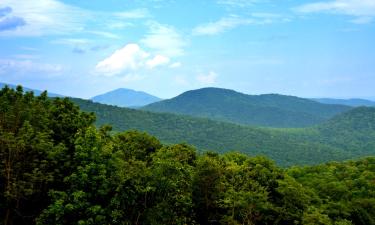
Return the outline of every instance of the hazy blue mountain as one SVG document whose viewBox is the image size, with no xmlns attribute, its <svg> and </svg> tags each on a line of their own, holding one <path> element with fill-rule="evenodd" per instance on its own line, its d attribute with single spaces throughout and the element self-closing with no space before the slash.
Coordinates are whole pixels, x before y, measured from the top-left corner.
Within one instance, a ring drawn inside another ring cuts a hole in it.
<svg viewBox="0 0 375 225">
<path fill-rule="evenodd" d="M 157 97 L 141 91 L 137 91 L 129 89 L 121 88 L 90 98 L 95 102 L 122 107 L 139 107 L 156 102 L 161 100 L 161 99 Z"/>
<path fill-rule="evenodd" d="M 35 89 L 28 88 L 23 86 L 23 90 L 26 91 L 33 91 L 36 96 L 40 95 L 43 91 Z M 0 89 L 1 89 L 7 85 L 10 88 L 14 89 L 18 86 L 17 85 L 4 83 L 0 83 Z M 64 97 L 64 96 L 59 94 L 48 92 L 48 96 L 51 97 Z"/>
<path fill-rule="evenodd" d="M 277 161 L 280 165 L 313 164 L 335 160 L 342 160 L 356 158 L 375 154 L 375 108 L 356 108 L 336 116 L 318 126 L 307 128 L 270 128 L 247 126 L 207 119 L 168 113 L 157 113 L 94 103 L 90 101 L 78 99 L 71 99 L 80 106 L 83 111 L 94 112 L 97 117 L 97 126 L 108 124 L 113 125 L 114 131 L 139 130 L 147 132 L 157 137 L 165 143 L 179 143 L 183 142 L 194 145 L 201 150 L 214 150 L 219 152 L 238 151 L 252 155 L 265 155 Z"/>
<path fill-rule="evenodd" d="M 342 99 L 324 98 L 315 98 L 311 100 L 313 100 L 321 103 L 328 104 L 337 104 L 351 106 L 355 107 L 362 106 L 368 106 L 375 107 L 375 101 L 370 101 L 372 100 L 354 98 L 352 99 Z"/>
<path fill-rule="evenodd" d="M 204 88 L 202 89 L 188 91 L 174 98 L 150 104 L 141 108 L 145 110 L 156 112 L 167 112 L 202 117 L 248 125 L 252 125 L 274 127 L 306 127 L 321 123 L 337 114 L 351 109 L 351 107 L 342 105 L 331 105 L 319 103 L 312 100 L 289 96 L 275 94 L 255 95 L 249 95 L 226 89 L 214 88 Z"/>
</svg>

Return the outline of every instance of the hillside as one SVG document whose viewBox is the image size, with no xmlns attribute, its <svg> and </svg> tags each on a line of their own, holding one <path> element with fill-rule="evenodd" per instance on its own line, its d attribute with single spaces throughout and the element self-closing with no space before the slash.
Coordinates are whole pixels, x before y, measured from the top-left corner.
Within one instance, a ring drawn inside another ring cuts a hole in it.
<svg viewBox="0 0 375 225">
<path fill-rule="evenodd" d="M 113 105 L 121 107 L 140 107 L 162 100 L 159 98 L 144 92 L 140 91 L 131 90 L 131 89 L 120 88 L 91 98 L 94 102 L 96 102 L 109 105 Z"/>
<path fill-rule="evenodd" d="M 241 124 L 274 127 L 306 127 L 321 123 L 339 113 L 349 110 L 349 106 L 323 104 L 310 100 L 291 96 L 287 96 L 275 94 L 257 95 L 248 95 L 226 89 L 212 88 L 205 88 L 186 92 L 174 98 L 154 103 L 143 107 L 144 110 L 156 112 L 167 112 L 202 117 Z"/>
<path fill-rule="evenodd" d="M 310 99 L 321 103 L 328 104 L 334 104 L 345 105 L 354 107 L 363 106 L 375 107 L 375 102 L 370 100 L 364 99 L 341 99 L 323 98 L 317 98 L 313 99 Z"/>
<path fill-rule="evenodd" d="M 371 132 L 352 129 L 350 134 L 341 139 L 342 131 L 337 129 L 336 122 L 341 123 L 342 116 L 338 116 L 326 123 L 314 128 L 285 129 L 261 128 L 247 126 L 201 118 L 163 113 L 157 113 L 117 107 L 95 103 L 89 101 L 77 99 L 72 100 L 80 106 L 82 110 L 95 113 L 97 117 L 97 125 L 111 124 L 115 131 L 120 131 L 133 129 L 145 131 L 157 137 L 165 143 L 176 143 L 185 142 L 196 146 L 201 150 L 214 150 L 222 153 L 227 151 L 234 150 L 253 155 L 265 155 L 273 159 L 280 165 L 286 166 L 291 165 L 296 165 L 315 164 L 332 160 L 341 160 L 355 158 L 362 156 L 371 155 L 375 154 L 374 148 L 375 133 Z M 366 118 L 370 118 L 375 116 L 375 111 L 365 109 Z M 345 116 L 349 116 L 353 114 L 357 115 L 357 108 L 346 113 Z M 343 148 L 348 143 L 355 143 Z"/>
</svg>

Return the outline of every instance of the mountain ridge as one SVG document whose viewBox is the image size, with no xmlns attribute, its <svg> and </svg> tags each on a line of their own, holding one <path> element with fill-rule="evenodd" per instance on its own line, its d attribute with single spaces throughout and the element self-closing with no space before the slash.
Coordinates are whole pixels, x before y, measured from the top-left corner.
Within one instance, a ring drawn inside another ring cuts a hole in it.
<svg viewBox="0 0 375 225">
<path fill-rule="evenodd" d="M 321 123 L 339 113 L 349 110 L 352 107 L 340 105 L 329 105 L 320 103 L 307 99 L 291 96 L 276 94 L 250 95 L 244 94 L 230 89 L 212 88 L 202 88 L 185 92 L 173 98 L 161 101 L 144 106 L 140 109 L 155 112 L 167 112 L 194 116 L 203 117 L 242 124 L 251 125 L 275 127 L 306 127 Z"/>
<path fill-rule="evenodd" d="M 336 104 L 352 106 L 352 107 L 367 106 L 375 107 L 375 101 L 369 100 L 370 99 L 354 98 L 345 99 L 327 98 L 312 98 L 311 100 L 326 104 Z"/>
</svg>

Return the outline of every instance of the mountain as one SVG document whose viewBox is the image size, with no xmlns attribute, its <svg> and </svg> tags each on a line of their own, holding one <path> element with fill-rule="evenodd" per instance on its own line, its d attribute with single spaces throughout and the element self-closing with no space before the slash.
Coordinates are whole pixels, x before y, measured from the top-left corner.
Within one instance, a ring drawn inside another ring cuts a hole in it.
<svg viewBox="0 0 375 225">
<path fill-rule="evenodd" d="M 321 103 L 328 104 L 334 104 L 345 105 L 355 107 L 362 106 L 366 106 L 375 107 L 375 102 L 370 100 L 364 99 L 341 99 L 323 98 L 313 98 L 315 99 L 310 99 Z"/>
<path fill-rule="evenodd" d="M 135 130 L 145 131 L 157 137 L 165 143 L 179 143 L 184 142 L 195 146 L 202 151 L 209 150 L 214 150 L 222 153 L 234 150 L 253 155 L 266 155 L 274 160 L 281 166 L 316 164 L 334 160 L 334 161 L 356 158 L 375 154 L 375 129 L 371 119 L 375 118 L 375 109 L 363 108 L 350 110 L 344 114 L 338 115 L 318 126 L 307 128 L 268 128 L 247 126 L 202 118 L 166 113 L 160 113 L 110 106 L 79 99 L 72 99 L 84 111 L 96 113 L 98 126 L 109 124 L 113 126 L 114 131 Z M 350 123 L 346 123 L 347 118 L 351 118 Z M 360 128 L 355 126 L 361 124 Z"/>
<path fill-rule="evenodd" d="M 96 96 L 91 99 L 95 102 L 96 102 L 104 104 L 117 106 L 122 107 L 139 107 L 156 102 L 162 100 L 159 98 L 144 92 L 140 91 L 131 90 L 131 89 L 120 88 L 97 96 Z"/>
<path fill-rule="evenodd" d="M 214 88 L 205 88 L 201 89 L 188 91 L 174 98 L 150 104 L 141 109 L 154 112 L 167 112 L 208 118 L 241 124 L 274 127 L 306 127 L 324 122 L 328 119 L 337 114 L 352 109 L 348 106 L 338 105 L 329 105 L 316 102 L 311 100 L 295 97 L 275 94 L 255 95 L 249 95 L 226 89 Z"/>
<path fill-rule="evenodd" d="M 23 87 L 23 90 L 28 92 L 33 91 L 36 96 L 40 95 L 43 91 L 35 89 L 27 88 L 28 87 Z M 6 86 L 8 86 L 10 88 L 14 89 L 18 86 L 16 85 L 4 83 L 0 83 L 0 89 L 1 89 Z M 63 97 L 63 95 L 52 93 L 48 92 L 48 96 L 51 97 Z"/>
</svg>

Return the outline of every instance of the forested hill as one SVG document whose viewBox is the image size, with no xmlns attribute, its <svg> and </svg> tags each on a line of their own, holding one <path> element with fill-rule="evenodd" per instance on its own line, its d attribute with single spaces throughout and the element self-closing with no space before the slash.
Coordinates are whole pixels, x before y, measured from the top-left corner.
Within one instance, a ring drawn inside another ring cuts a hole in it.
<svg viewBox="0 0 375 225">
<path fill-rule="evenodd" d="M 141 109 L 156 112 L 166 112 L 196 116 L 237 123 L 241 124 L 267 126 L 270 127 L 305 127 L 321 123 L 339 113 L 349 110 L 350 106 L 322 104 L 312 100 L 289 96 L 275 94 L 257 95 L 247 95 L 232 90 L 216 88 L 204 88 L 202 89 L 188 91 L 174 98 L 158 102 L 146 106 Z"/>
<path fill-rule="evenodd" d="M 368 152 L 375 151 L 375 108 L 371 107 L 359 107 L 352 110 L 339 115 L 319 126 L 318 127 L 319 132 L 322 140 L 326 143 L 337 146 L 341 148 L 349 151 L 358 147 L 361 146 L 361 151 Z"/>
<path fill-rule="evenodd" d="M 115 131 L 121 131 L 133 129 L 145 131 L 157 137 L 165 143 L 176 143 L 185 142 L 193 145 L 197 147 L 201 150 L 212 150 L 223 153 L 231 150 L 235 150 L 252 155 L 265 155 L 273 159 L 280 165 L 286 166 L 291 165 L 296 165 L 315 164 L 332 160 L 341 160 L 354 158 L 375 154 L 375 134 L 372 127 L 372 132 L 353 129 L 346 129 L 349 131 L 343 136 L 342 131 L 338 123 L 342 123 L 343 116 L 351 117 L 352 114 L 356 115 L 359 110 L 366 110 L 366 117 L 375 117 L 375 112 L 366 108 L 354 109 L 336 117 L 318 127 L 311 128 L 285 129 L 261 128 L 245 126 L 202 118 L 196 118 L 188 116 L 169 114 L 171 113 L 156 113 L 138 110 L 117 107 L 95 103 L 89 101 L 77 99 L 72 100 L 80 106 L 82 110 L 95 113 L 97 117 L 97 125 L 109 124 L 112 125 Z M 356 118 L 360 124 L 361 117 Z"/>
<path fill-rule="evenodd" d="M 95 102 L 123 107 L 139 107 L 144 106 L 148 104 L 156 102 L 161 100 L 161 99 L 157 97 L 141 91 L 137 91 L 129 89 L 121 88 L 93 97 L 92 100 Z"/>
</svg>

